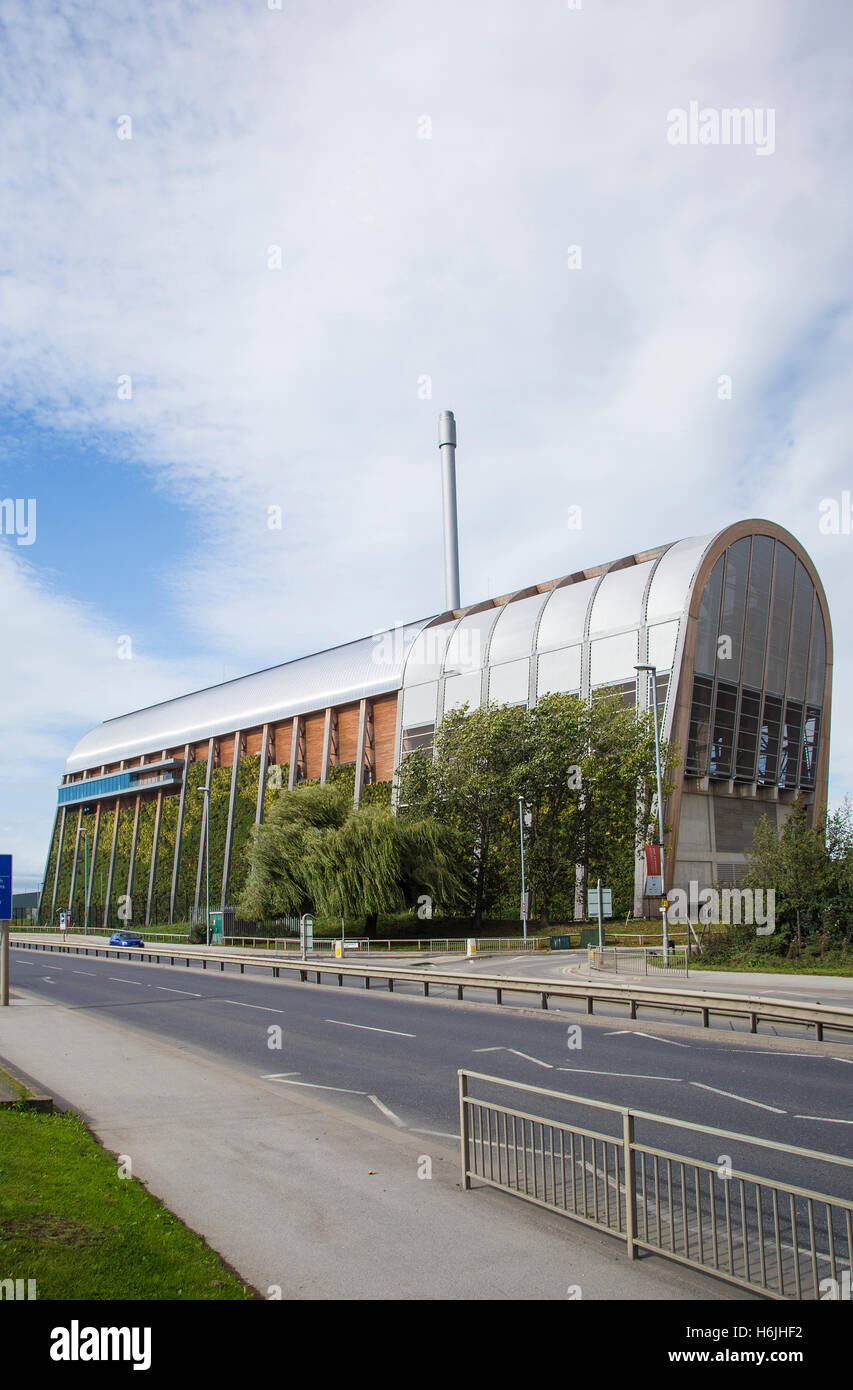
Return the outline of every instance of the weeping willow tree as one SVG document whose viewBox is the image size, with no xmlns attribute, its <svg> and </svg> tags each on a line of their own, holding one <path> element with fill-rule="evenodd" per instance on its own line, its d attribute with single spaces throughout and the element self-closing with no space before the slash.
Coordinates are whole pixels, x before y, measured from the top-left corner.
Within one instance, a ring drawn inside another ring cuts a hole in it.
<svg viewBox="0 0 853 1390">
<path fill-rule="evenodd" d="M 300 788 L 280 795 L 256 833 L 249 855 L 249 873 L 238 911 L 249 920 L 302 913 L 311 910 L 322 916 L 363 917 L 368 936 L 375 931 L 379 914 L 404 910 L 428 896 L 433 907 L 454 908 L 464 891 L 457 869 L 458 847 L 453 832 L 429 819 L 400 821 L 389 808 L 380 805 L 354 808 L 350 799 L 333 785 Z"/>
</svg>

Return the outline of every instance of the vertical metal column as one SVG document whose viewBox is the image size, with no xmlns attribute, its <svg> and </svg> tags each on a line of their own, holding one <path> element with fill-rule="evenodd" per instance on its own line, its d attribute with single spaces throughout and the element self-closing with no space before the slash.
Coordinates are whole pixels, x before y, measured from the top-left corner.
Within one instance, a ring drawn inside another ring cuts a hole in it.
<svg viewBox="0 0 853 1390">
<path fill-rule="evenodd" d="M 366 728 L 367 699 L 362 698 L 359 703 L 359 712 L 356 757 L 356 769 L 354 793 L 354 805 L 359 806 L 363 787 L 365 738 Z"/>
<path fill-rule="evenodd" d="M 59 807 L 57 804 L 51 835 L 49 839 L 45 868 L 40 890 L 35 919 L 36 923 L 40 923 L 42 910 L 45 894 L 47 890 L 47 882 L 50 863 L 50 859 L 57 830 L 57 826 L 59 818 Z"/>
<path fill-rule="evenodd" d="M 96 805 L 91 860 L 91 869 L 88 875 L 88 881 L 84 909 L 84 921 L 83 926 L 84 934 L 87 930 L 94 882 L 94 870 L 98 846 L 102 806 L 100 802 Z"/>
<path fill-rule="evenodd" d="M 115 803 L 114 819 L 107 887 L 104 905 L 103 927 L 107 928 L 109 921 L 109 910 L 113 885 L 115 860 L 121 805 L 121 798 L 117 797 Z M 122 760 L 119 771 L 124 768 L 124 761 Z"/>
<path fill-rule="evenodd" d="M 60 831 L 54 875 L 54 879 L 51 899 L 50 920 L 52 926 L 58 888 L 58 878 L 63 848 L 67 809 L 64 805 L 62 808 Z"/>
<path fill-rule="evenodd" d="M 203 798 L 203 808 L 200 831 L 200 837 L 196 884 L 193 913 L 194 921 L 197 916 L 198 911 L 205 851 L 205 835 L 209 810 L 213 766 L 214 738 L 209 739 L 205 785 L 205 789 L 207 793 Z"/>
<path fill-rule="evenodd" d="M 223 869 L 220 909 L 224 912 L 226 905 L 227 890 L 230 867 L 238 770 L 241 752 L 241 743 L 242 735 L 239 730 L 234 736 L 234 743 L 232 767 Z"/>
<path fill-rule="evenodd" d="M 255 824 L 260 825 L 263 820 L 263 813 L 265 786 L 269 744 L 269 724 L 264 724 L 263 728 L 260 758 L 258 786 L 256 807 Z"/>
<path fill-rule="evenodd" d="M 83 810 L 81 805 L 78 811 L 78 819 L 76 833 L 68 900 L 68 911 L 71 912 L 75 885 L 76 885 L 76 873 L 81 833 Z"/>
<path fill-rule="evenodd" d="M 180 863 L 180 859 L 188 773 L 190 762 L 190 745 L 186 744 L 184 750 L 184 762 L 182 784 L 181 788 L 174 850 L 169 912 L 169 924 L 173 924 Z"/>
<path fill-rule="evenodd" d="M 153 834 L 151 858 L 145 915 L 145 926 L 150 925 L 152 899 L 158 858 L 159 840 L 162 813 L 163 793 L 162 789 L 158 792 L 155 815 L 155 824 Z M 168 755 L 168 750 L 162 750 L 161 759 L 165 760 Z"/>
<path fill-rule="evenodd" d="M 288 772 L 288 789 L 292 790 L 295 785 L 299 746 L 301 720 L 301 716 L 294 715 L 292 728 L 290 762 Z"/>
</svg>

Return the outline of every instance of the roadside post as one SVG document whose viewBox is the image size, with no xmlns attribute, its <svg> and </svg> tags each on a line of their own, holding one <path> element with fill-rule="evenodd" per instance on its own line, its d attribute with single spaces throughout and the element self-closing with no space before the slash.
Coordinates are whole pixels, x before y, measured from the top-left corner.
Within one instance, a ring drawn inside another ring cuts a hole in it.
<svg viewBox="0 0 853 1390">
<path fill-rule="evenodd" d="M 587 916 L 589 920 L 597 916 L 598 923 L 599 949 L 603 951 L 605 943 L 604 936 L 603 919 L 605 915 L 609 918 L 613 916 L 612 903 L 612 889 L 602 887 L 602 882 L 598 878 L 596 890 L 587 890 Z"/>
<path fill-rule="evenodd" d="M 9 1006 L 9 973 L 10 969 L 9 942 L 10 921 L 12 916 L 12 855 L 0 855 L 0 1006 Z"/>
<path fill-rule="evenodd" d="M 308 952 L 313 950 L 313 936 L 314 918 L 309 914 L 305 914 L 300 919 L 300 933 L 301 959 L 305 960 Z"/>
</svg>

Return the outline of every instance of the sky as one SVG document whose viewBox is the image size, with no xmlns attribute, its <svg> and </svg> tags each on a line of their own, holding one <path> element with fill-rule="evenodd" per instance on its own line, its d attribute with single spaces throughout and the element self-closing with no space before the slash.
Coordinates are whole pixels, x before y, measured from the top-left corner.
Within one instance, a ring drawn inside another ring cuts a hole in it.
<svg viewBox="0 0 853 1390">
<path fill-rule="evenodd" d="M 0 852 L 14 853 L 16 890 L 40 883 L 63 762 L 80 735 L 107 717 L 444 609 L 438 421 L 442 408 L 456 412 L 462 602 L 469 603 L 753 516 L 786 526 L 810 552 L 827 589 L 836 647 L 830 802 L 853 793 L 850 530 L 853 357 L 851 194 L 853 15 L 847 0 L 609 0 L 358 0 L 167 0 L 133 8 L 113 0 L 3 0 L 0 32 L 0 499 L 20 500 L 18 521 L 0 534 L 0 698 L 5 753 L 0 766 Z"/>
</svg>

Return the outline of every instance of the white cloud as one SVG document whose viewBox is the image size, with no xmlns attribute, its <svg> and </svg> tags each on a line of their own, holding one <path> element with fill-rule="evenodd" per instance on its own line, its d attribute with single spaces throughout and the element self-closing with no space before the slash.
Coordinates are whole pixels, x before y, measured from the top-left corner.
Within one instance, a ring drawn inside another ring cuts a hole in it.
<svg viewBox="0 0 853 1390">
<path fill-rule="evenodd" d="M 268 9 L 264 1 L 44 7 L 8 0 L 3 10 L 9 60 L 0 108 L 6 119 L 0 362 L 9 400 L 73 431 L 117 429 L 201 521 L 201 539 L 176 567 L 169 620 L 226 654 L 230 672 L 299 654 L 443 607 L 436 419 L 441 407 L 457 410 L 463 597 L 472 600 L 754 514 L 782 521 L 811 548 L 825 575 L 837 633 L 851 620 L 846 550 L 818 543 L 814 521 L 819 499 L 849 480 L 851 342 L 839 308 L 850 301 L 849 18 L 842 7 L 823 12 L 820 29 L 806 3 L 729 0 L 674 18 L 671 0 L 645 5 L 525 5 L 513 0 Z M 776 154 L 758 159 L 751 149 L 674 147 L 666 141 L 668 110 L 703 103 L 776 110 Z M 82 651 L 68 643 L 69 670 L 85 673 L 75 707 L 100 712 Z M 850 707 L 849 673 L 836 686 L 836 717 Z M 584 530 L 566 529 L 569 504 L 584 506 Z M 834 748 L 853 779 L 853 755 L 838 732 Z M 266 529 L 269 505 L 283 506 L 283 530 Z M 133 401 L 116 398 L 120 374 L 132 375 Z M 733 400 L 717 400 L 717 377 L 732 376 Z M 418 400 L 417 379 L 433 376 L 433 400 Z M 117 118 L 132 116 L 133 140 L 117 139 Z M 282 246 L 282 270 L 267 270 L 268 246 Z M 582 270 L 565 266 L 571 244 L 583 248 Z M 432 140 L 417 139 L 422 114 L 432 118 Z"/>
</svg>

